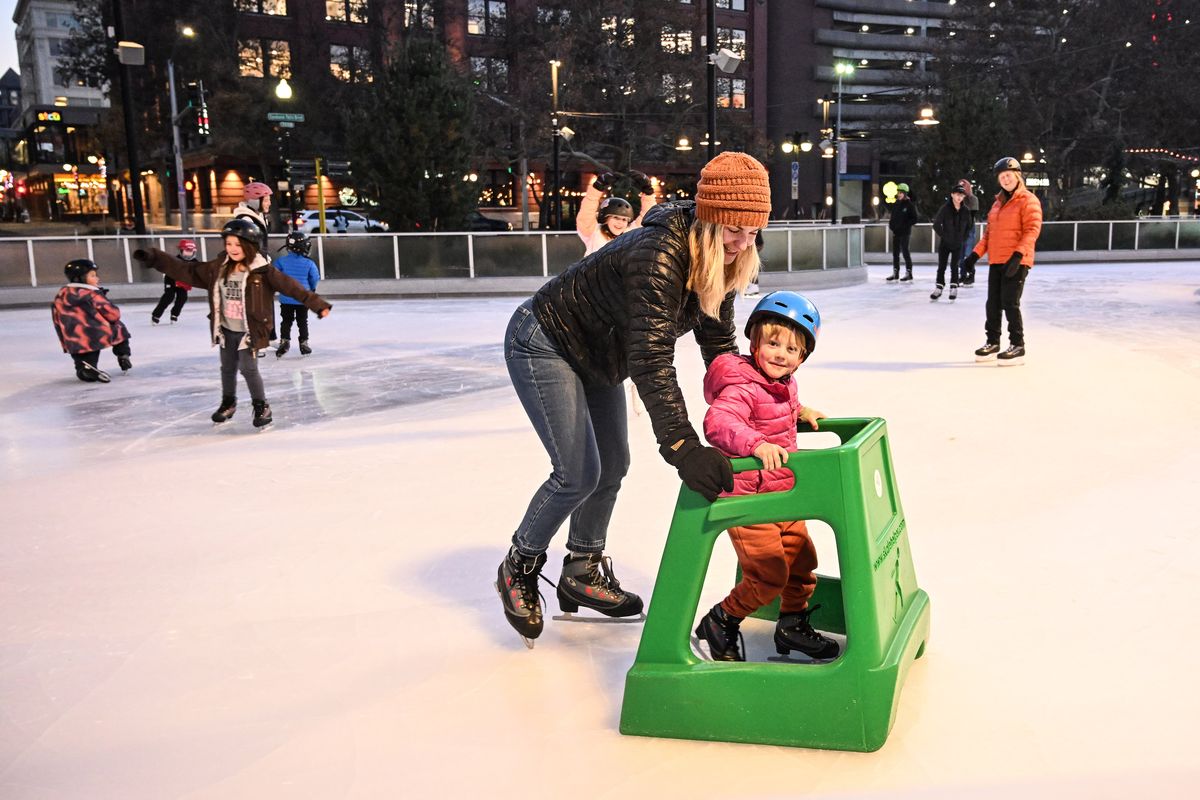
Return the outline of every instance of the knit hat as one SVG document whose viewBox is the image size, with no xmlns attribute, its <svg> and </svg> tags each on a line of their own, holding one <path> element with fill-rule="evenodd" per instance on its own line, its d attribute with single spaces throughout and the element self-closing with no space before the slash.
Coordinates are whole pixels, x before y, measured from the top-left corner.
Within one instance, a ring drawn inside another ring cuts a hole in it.
<svg viewBox="0 0 1200 800">
<path fill-rule="evenodd" d="M 951 195 L 956 193 L 966 195 L 966 190 L 961 184 L 957 184 L 951 188 L 950 191 Z"/>
<path fill-rule="evenodd" d="M 696 195 L 696 217 L 703 221 L 727 226 L 760 228 L 766 225 L 771 211 L 771 201 L 768 174 L 764 166 L 751 156 L 740 152 L 722 152 L 702 168 Z"/>
</svg>

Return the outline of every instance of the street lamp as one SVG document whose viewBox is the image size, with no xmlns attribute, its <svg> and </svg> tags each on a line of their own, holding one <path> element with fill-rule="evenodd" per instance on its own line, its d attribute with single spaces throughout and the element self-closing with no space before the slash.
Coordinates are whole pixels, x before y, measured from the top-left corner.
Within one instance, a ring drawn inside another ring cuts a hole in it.
<svg viewBox="0 0 1200 800">
<path fill-rule="evenodd" d="M 140 44 L 125 41 L 125 28 L 123 18 L 122 0 L 112 0 L 113 29 L 117 43 L 117 54 L 119 66 L 119 76 L 127 150 L 127 161 L 129 170 L 134 218 L 134 231 L 140 235 L 145 235 L 146 231 L 142 198 L 142 188 L 140 162 L 137 152 L 134 100 L 132 86 L 131 66 L 144 64 L 144 51 Z"/>
<path fill-rule="evenodd" d="M 553 182 L 553 206 L 549 207 L 551 225 L 557 231 L 561 226 L 560 183 L 560 142 L 561 132 L 559 128 L 558 107 L 558 69 L 561 65 L 560 60 L 554 59 L 549 62 L 551 68 L 552 88 L 552 125 L 553 149 L 552 160 Z"/>
<path fill-rule="evenodd" d="M 843 78 L 847 75 L 853 74 L 854 67 L 846 62 L 838 62 L 835 66 L 835 72 L 838 78 L 837 89 L 837 110 L 833 134 L 833 144 L 837 156 L 833 165 L 834 174 L 832 184 L 832 205 L 831 220 L 832 224 L 839 224 L 839 193 L 842 170 L 841 166 L 843 149 L 843 144 L 840 137 L 841 129 L 841 118 L 843 98 Z"/>
<path fill-rule="evenodd" d="M 290 141 L 290 127 L 285 127 L 295 123 L 288 122 L 281 123 L 283 139 L 283 152 L 285 163 L 285 176 L 287 187 L 287 207 L 290 229 L 293 231 L 297 230 L 296 210 L 293 195 Z M 293 91 L 285 77 L 280 77 L 279 81 L 274 90 L 275 96 L 284 101 L 290 100 L 293 96 Z"/>
<path fill-rule="evenodd" d="M 188 222 L 187 201 L 183 165 L 181 141 L 179 125 L 183 115 L 179 112 L 178 107 L 175 74 L 174 69 L 174 42 L 167 63 L 169 87 L 170 109 L 172 120 L 172 130 L 176 180 L 181 232 L 188 233 Z M 180 34 L 188 39 L 195 37 L 195 31 L 190 25 L 183 25 L 179 30 Z M 191 109 L 183 111 L 184 115 Z"/>
</svg>

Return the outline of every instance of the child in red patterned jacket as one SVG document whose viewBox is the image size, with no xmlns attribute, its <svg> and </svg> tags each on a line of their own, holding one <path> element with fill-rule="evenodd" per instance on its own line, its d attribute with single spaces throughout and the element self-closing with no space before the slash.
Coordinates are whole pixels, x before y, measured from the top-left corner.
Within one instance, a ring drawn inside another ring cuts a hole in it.
<svg viewBox="0 0 1200 800">
<path fill-rule="evenodd" d="M 764 296 L 750 316 L 745 332 L 751 343 L 751 356 L 724 353 L 712 361 L 704 381 L 705 399 L 711 404 L 703 425 L 708 442 L 730 458 L 754 456 L 762 461 L 764 470 L 737 473 L 732 495 L 788 490 L 794 484 L 793 473 L 782 467 L 796 448 L 797 422 L 816 427 L 825 414 L 799 403 L 793 373 L 815 348 L 821 315 L 810 301 L 795 292 L 777 291 Z M 759 608 L 781 598 L 780 615 L 774 638 L 778 653 L 786 654 L 796 649 L 815 659 L 833 659 L 839 652 L 839 644 L 811 627 L 808 603 L 816 587 L 817 555 L 803 519 L 732 527 L 729 531 L 743 577 L 726 598 L 710 610 L 696 629 L 697 638 L 707 641 L 713 660 L 745 661 L 740 645 L 740 621 Z"/>
<path fill-rule="evenodd" d="M 52 307 L 52 319 L 62 347 L 74 360 L 77 379 L 86 382 L 110 382 L 110 376 L 98 367 L 100 350 L 111 347 L 123 372 L 132 368 L 129 331 L 121 320 L 121 313 L 118 307 L 107 298 L 107 289 L 101 288 L 96 264 L 89 259 L 77 259 L 66 263 L 64 270 L 68 283 L 59 290 Z"/>
</svg>

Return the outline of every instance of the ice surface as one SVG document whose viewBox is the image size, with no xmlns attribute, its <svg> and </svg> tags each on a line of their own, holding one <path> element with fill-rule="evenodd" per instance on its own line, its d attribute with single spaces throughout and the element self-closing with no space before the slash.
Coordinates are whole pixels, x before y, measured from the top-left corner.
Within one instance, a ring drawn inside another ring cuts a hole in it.
<svg viewBox="0 0 1200 800">
<path fill-rule="evenodd" d="M 578 791 L 616 797 L 1193 797 L 1200 781 L 1193 745 L 1200 704 L 1196 610 L 1200 605 L 1200 263 L 1036 267 L 1025 296 L 1029 364 L 1008 370 L 971 363 L 982 334 L 984 286 L 961 290 L 957 303 L 927 301 L 933 272 L 919 269 L 916 286 L 885 286 L 878 268 L 865 286 L 811 292 L 825 320 L 819 348 L 799 374 L 802 400 L 833 415 L 886 417 L 919 581 L 932 597 L 932 639 L 908 677 L 889 742 L 874 755 L 629 737 L 617 733 L 625 672 L 632 662 L 642 626 L 551 623 L 531 652 L 505 623 L 492 585 L 498 560 L 548 462 L 508 384 L 499 341 L 516 299 L 338 301 L 329 319 L 312 322 L 312 357 L 266 358 L 263 369 L 277 424 L 255 434 L 244 384 L 237 416 L 219 429 L 207 420 L 220 396 L 217 355 L 207 347 L 202 304 L 193 300 L 176 326 L 149 326 L 149 304 L 126 304 L 135 368 L 122 376 L 108 352 L 100 365 L 116 373 L 108 386 L 79 384 L 51 329 L 49 309 L 2 311 L 0 433 L 0 798 L 186 798 L 559 796 Z M 609 545 L 622 583 L 649 598 L 678 485 L 676 474 L 659 460 L 647 418 L 632 417 L 633 465 L 614 514 Z M 703 413 L 699 351 L 684 340 L 676 360 L 695 423 Z M 733 571 L 733 550 L 720 541 L 701 607 L 721 599 Z M 770 655 L 768 628 L 750 621 L 746 633 L 752 658 Z M 550 552 L 550 578 L 563 554 L 561 533 Z M 831 543 L 819 538 L 822 559 L 835 568 Z"/>
</svg>

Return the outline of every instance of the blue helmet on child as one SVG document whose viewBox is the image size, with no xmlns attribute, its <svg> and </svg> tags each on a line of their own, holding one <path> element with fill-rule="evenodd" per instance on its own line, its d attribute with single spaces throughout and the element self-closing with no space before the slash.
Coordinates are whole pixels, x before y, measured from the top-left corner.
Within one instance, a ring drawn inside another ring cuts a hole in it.
<svg viewBox="0 0 1200 800">
<path fill-rule="evenodd" d="M 804 335 L 806 350 L 805 361 L 815 349 L 821 325 L 820 313 L 814 304 L 801 294 L 790 291 L 774 291 L 761 298 L 750 315 L 744 332 L 749 339 L 755 324 L 768 318 L 775 318 L 798 329 Z"/>
</svg>

